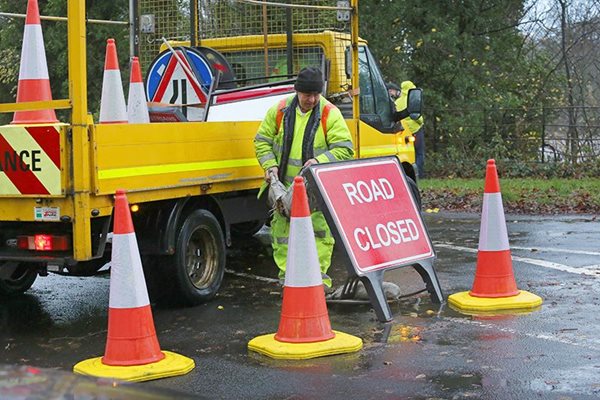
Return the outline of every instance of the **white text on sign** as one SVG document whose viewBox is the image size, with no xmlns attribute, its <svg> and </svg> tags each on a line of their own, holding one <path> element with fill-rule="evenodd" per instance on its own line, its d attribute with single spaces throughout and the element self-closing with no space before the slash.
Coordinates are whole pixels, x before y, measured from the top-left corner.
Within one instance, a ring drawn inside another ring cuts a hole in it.
<svg viewBox="0 0 600 400">
<path fill-rule="evenodd" d="M 376 180 L 371 179 L 368 183 L 360 180 L 355 183 L 344 183 L 342 185 L 349 200 L 352 205 L 359 204 L 370 203 L 380 200 L 390 200 L 394 198 L 394 192 L 392 186 L 388 180 L 384 178 L 380 178 Z"/>
<path fill-rule="evenodd" d="M 377 249 L 383 247 L 387 247 L 416 240 L 420 237 L 419 232 L 415 223 L 412 219 L 403 219 L 395 221 L 391 221 L 385 224 L 378 223 L 373 230 L 368 227 L 354 229 L 354 238 L 359 248 L 364 251 L 368 251 L 372 249 Z"/>
<path fill-rule="evenodd" d="M 354 238 L 359 248 L 364 251 L 401 244 L 419 239 L 419 234 L 416 223 L 411 219 L 400 219 L 400 220 L 377 224 L 374 228 L 368 227 L 359 227 L 354 230 Z M 379 178 L 366 181 L 359 180 L 355 183 L 343 183 L 342 186 L 351 205 L 371 203 L 379 201 L 385 201 L 394 199 L 395 195 L 392 185 L 386 178 Z"/>
</svg>

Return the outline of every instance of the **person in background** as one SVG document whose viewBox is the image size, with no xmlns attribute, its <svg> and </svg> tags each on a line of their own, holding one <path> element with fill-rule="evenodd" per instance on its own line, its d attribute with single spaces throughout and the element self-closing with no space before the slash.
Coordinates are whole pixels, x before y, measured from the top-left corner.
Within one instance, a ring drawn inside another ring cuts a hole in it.
<svg viewBox="0 0 600 400">
<path fill-rule="evenodd" d="M 417 177 L 421 179 L 425 177 L 424 171 L 425 155 L 424 130 L 424 119 L 422 115 L 416 120 L 414 120 L 409 117 L 402 119 L 401 123 L 404 129 L 409 131 L 415 138 L 415 154 L 417 169 Z M 408 93 L 410 89 L 416 88 L 413 82 L 407 80 L 402 82 L 400 86 L 400 96 L 395 100 L 396 110 L 401 111 L 407 109 L 407 103 Z"/>
<path fill-rule="evenodd" d="M 294 87 L 296 94 L 284 99 L 270 108 L 260 126 L 254 140 L 255 152 L 259 163 L 265 172 L 265 181 L 259 195 L 267 188 L 272 173 L 287 187 L 291 186 L 295 176 L 299 175 L 302 169 L 313 164 L 353 159 L 354 151 L 351 134 L 339 109 L 321 96 L 324 84 L 322 71 L 318 68 L 308 67 L 299 71 Z M 326 273 L 330 266 L 335 241 L 321 211 L 314 211 L 311 216 L 324 285 L 330 288 L 332 284 L 330 277 Z M 276 210 L 271 221 L 272 246 L 274 260 L 278 267 L 280 281 L 285 278 L 285 274 L 290 222 L 288 218 Z"/>
<path fill-rule="evenodd" d="M 398 98 L 400 96 L 400 92 L 401 92 L 400 88 L 396 83 L 392 82 L 388 82 L 386 85 L 387 89 L 388 89 L 388 93 L 391 99 L 395 102 Z"/>
</svg>

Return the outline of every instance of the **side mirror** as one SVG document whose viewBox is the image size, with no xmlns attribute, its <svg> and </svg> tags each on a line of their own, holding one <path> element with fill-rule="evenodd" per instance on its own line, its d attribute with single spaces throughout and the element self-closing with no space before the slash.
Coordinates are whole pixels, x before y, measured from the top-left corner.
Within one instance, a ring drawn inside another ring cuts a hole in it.
<svg viewBox="0 0 600 400">
<path fill-rule="evenodd" d="M 408 94 L 407 105 L 407 111 L 411 119 L 416 120 L 421 116 L 423 104 L 422 89 L 418 88 L 414 88 L 409 90 Z"/>
<path fill-rule="evenodd" d="M 346 79 L 350 79 L 352 75 L 352 59 L 351 50 L 350 46 L 347 46 L 345 50 L 345 69 Z"/>
</svg>

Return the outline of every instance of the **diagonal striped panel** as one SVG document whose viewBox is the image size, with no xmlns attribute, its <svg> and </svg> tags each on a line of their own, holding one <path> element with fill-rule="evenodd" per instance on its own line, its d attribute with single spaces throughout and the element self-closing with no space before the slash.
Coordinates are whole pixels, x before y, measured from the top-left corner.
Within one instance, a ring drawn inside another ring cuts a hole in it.
<svg viewBox="0 0 600 400">
<path fill-rule="evenodd" d="M 17 195 L 21 193 L 18 189 L 6 175 L 0 171 L 0 195 Z"/>
<path fill-rule="evenodd" d="M 39 145 L 46 154 L 52 161 L 57 168 L 61 167 L 60 158 L 60 136 L 58 130 L 52 126 L 36 126 L 34 127 L 27 127 L 26 129 L 32 137 Z"/>
<path fill-rule="evenodd" d="M 2 158 L 2 166 L 3 172 L 8 178 L 17 188 L 21 194 L 50 194 L 47 190 L 36 177 L 32 171 L 25 165 L 17 154 L 19 150 L 12 147 L 11 145 L 4 137 L 0 136 L 0 154 Z"/>
<path fill-rule="evenodd" d="M 0 130 L 0 174 L 3 182 L 9 180 L 13 185 L 0 185 L 0 195 L 28 194 L 47 195 L 61 194 L 60 145 L 60 135 L 55 126 L 40 126 L 36 127 L 6 127 Z M 18 192 L 14 193 L 15 187 Z"/>
</svg>

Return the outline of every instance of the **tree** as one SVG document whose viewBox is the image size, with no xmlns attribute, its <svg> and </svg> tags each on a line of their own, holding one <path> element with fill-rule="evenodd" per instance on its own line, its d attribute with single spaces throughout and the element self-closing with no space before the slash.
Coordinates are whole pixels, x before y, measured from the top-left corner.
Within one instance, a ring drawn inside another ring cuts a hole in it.
<svg viewBox="0 0 600 400">
<path fill-rule="evenodd" d="M 126 84 L 128 75 L 128 25 L 101 25 L 87 23 L 87 30 L 88 109 L 97 115 L 99 108 L 106 39 L 112 37 L 117 40 L 120 65 Z M 23 36 L 24 18 L 11 18 L 1 17 L 0 40 L 0 52 L 3 56 L 0 60 L 0 102 L 15 102 L 20 62 L 21 42 Z M 52 94 L 54 99 L 68 98 L 69 94 L 67 23 L 63 21 L 52 21 L 42 20 L 42 28 Z M 94 19 L 128 21 L 128 0 L 117 0 L 109 2 L 97 0 L 87 0 L 86 5 L 87 18 Z M 41 15 L 56 16 L 67 16 L 67 2 L 63 0 L 38 0 Z M 16 2 L 8 0 L 0 0 L 0 11 L 25 14 L 26 10 L 26 2 Z M 57 113 L 60 121 L 68 121 L 69 115 L 67 111 L 61 111 Z M 11 114 L 3 114 L 1 123 L 6 123 L 13 119 Z"/>
<path fill-rule="evenodd" d="M 546 73 L 546 80 L 558 83 L 559 89 L 551 106 L 564 106 L 564 113 L 553 113 L 552 118 L 553 125 L 566 125 L 565 129 L 558 127 L 559 134 L 564 136 L 561 150 L 566 152 L 570 161 L 574 163 L 599 153 L 597 144 L 594 144 L 600 134 L 598 127 L 600 117 L 591 111 L 600 106 L 600 66 L 597 55 L 600 51 L 600 1 L 596 0 L 581 1 L 577 0 L 553 0 L 544 8 L 536 9 L 532 36 L 537 38 L 537 49 L 549 55 Z"/>
<path fill-rule="evenodd" d="M 536 128 L 529 124 L 517 122 L 524 120 L 519 116 L 527 114 L 530 119 L 533 107 L 539 104 L 539 99 L 551 96 L 553 88 L 544 85 L 546 54 L 536 51 L 535 45 L 521 32 L 527 10 L 524 0 L 506 0 L 499 2 L 484 0 L 454 0 L 441 2 L 433 0 L 364 0 L 360 6 L 361 35 L 366 37 L 375 53 L 379 56 L 384 74 L 392 80 L 399 81 L 410 79 L 425 90 L 426 104 L 425 116 L 430 128 L 434 119 L 438 129 L 436 140 L 455 152 L 454 157 L 463 158 L 466 153 L 478 157 L 510 157 L 523 150 L 530 132 Z"/>
</svg>

